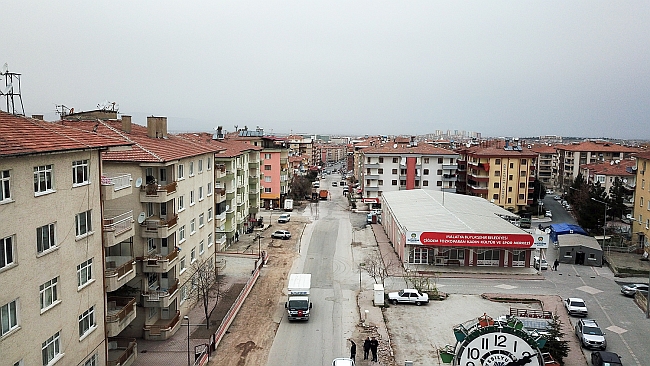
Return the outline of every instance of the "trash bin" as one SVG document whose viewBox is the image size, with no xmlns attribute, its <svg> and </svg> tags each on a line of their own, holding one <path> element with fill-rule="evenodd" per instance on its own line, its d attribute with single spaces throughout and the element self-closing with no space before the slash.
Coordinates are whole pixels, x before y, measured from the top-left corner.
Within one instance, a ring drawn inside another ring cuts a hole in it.
<svg viewBox="0 0 650 366">
<path fill-rule="evenodd" d="M 381 284 L 374 284 L 374 297 L 373 302 L 375 306 L 383 306 L 384 304 L 384 286 Z"/>
</svg>

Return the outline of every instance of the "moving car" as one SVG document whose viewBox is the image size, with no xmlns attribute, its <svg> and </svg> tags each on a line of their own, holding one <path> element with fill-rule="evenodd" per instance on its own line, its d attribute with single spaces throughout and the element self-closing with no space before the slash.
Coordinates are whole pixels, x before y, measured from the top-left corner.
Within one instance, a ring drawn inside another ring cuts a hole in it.
<svg viewBox="0 0 650 366">
<path fill-rule="evenodd" d="M 540 270 L 547 270 L 548 268 L 548 263 L 546 259 L 541 259 L 540 261 L 540 257 L 536 257 L 538 256 L 534 257 L 534 268 Z"/>
<path fill-rule="evenodd" d="M 588 310 L 585 303 L 583 299 L 579 298 L 567 298 L 564 302 L 565 307 L 569 315 L 584 316 L 585 318 L 588 314 Z"/>
<path fill-rule="evenodd" d="M 623 285 L 621 288 L 621 292 L 623 295 L 631 297 L 635 295 L 637 291 L 645 292 L 646 297 L 649 289 L 649 284 L 626 284 L 628 285 Z"/>
<path fill-rule="evenodd" d="M 605 335 L 600 328 L 595 320 L 591 319 L 580 319 L 575 326 L 575 332 L 577 336 L 581 343 L 582 347 L 587 348 L 593 348 L 598 349 L 605 350 L 607 345 Z"/>
<path fill-rule="evenodd" d="M 290 221 L 290 214 L 281 214 L 278 219 L 278 223 L 286 223 Z"/>
<path fill-rule="evenodd" d="M 591 358 L 592 366 L 611 366 L 622 365 L 622 363 L 619 355 L 615 353 L 611 352 L 603 351 L 593 351 L 591 354 Z"/>
<path fill-rule="evenodd" d="M 291 238 L 291 235 L 289 231 L 283 230 L 277 230 L 271 234 L 271 237 L 274 238 L 286 240 Z"/>
<path fill-rule="evenodd" d="M 421 293 L 415 289 L 404 289 L 397 292 L 392 292 L 388 294 L 389 300 L 392 304 L 405 303 L 412 303 L 418 306 L 429 302 L 429 298 L 427 293 Z"/>
</svg>

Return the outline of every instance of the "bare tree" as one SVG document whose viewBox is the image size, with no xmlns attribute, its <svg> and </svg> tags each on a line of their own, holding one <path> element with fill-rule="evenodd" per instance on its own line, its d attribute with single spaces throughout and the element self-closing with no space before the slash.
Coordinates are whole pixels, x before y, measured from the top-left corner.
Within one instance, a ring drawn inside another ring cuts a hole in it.
<svg viewBox="0 0 650 366">
<path fill-rule="evenodd" d="M 390 276 L 390 271 L 400 267 L 400 264 L 396 262 L 392 256 L 387 255 L 383 257 L 379 251 L 374 251 L 365 257 L 362 267 L 365 272 L 377 283 L 384 284 L 386 278 Z"/>
<path fill-rule="evenodd" d="M 210 306 L 211 299 L 218 301 L 222 296 L 221 289 L 223 282 L 223 276 L 219 276 L 219 267 L 215 265 L 213 258 L 207 258 L 202 260 L 198 260 L 191 264 L 190 269 L 193 273 L 191 278 L 186 282 L 187 290 L 187 297 L 195 304 L 201 303 L 203 307 L 204 313 L 206 320 L 206 326 L 209 330 L 210 321 L 210 317 L 212 313 Z"/>
<path fill-rule="evenodd" d="M 421 292 L 426 292 L 435 297 L 439 296 L 437 285 L 437 274 L 429 275 L 425 275 L 417 271 L 410 271 L 406 270 L 408 271 L 404 271 L 404 279 L 407 287 L 413 288 Z"/>
</svg>

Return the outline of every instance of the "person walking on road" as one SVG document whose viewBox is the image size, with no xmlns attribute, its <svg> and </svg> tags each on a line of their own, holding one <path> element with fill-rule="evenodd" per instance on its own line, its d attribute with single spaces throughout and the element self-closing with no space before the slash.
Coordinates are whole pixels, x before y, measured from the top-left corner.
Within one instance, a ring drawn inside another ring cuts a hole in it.
<svg viewBox="0 0 650 366">
<path fill-rule="evenodd" d="M 368 357 L 371 347 L 371 342 L 370 337 L 367 337 L 364 341 L 363 345 L 364 357 L 363 359 L 367 361 Z"/>
<path fill-rule="evenodd" d="M 557 271 L 557 269 L 559 265 L 559 260 L 556 258 L 553 264 L 553 270 L 556 271 Z"/>
<path fill-rule="evenodd" d="M 377 352 L 379 343 L 375 337 L 372 337 L 371 341 L 370 342 L 370 347 L 372 355 L 372 361 L 374 362 L 378 362 L 377 356 Z"/>
<path fill-rule="evenodd" d="M 356 351 L 356 343 L 351 339 L 349 339 L 351 343 L 350 354 L 350 359 L 353 361 L 355 361 Z"/>
</svg>

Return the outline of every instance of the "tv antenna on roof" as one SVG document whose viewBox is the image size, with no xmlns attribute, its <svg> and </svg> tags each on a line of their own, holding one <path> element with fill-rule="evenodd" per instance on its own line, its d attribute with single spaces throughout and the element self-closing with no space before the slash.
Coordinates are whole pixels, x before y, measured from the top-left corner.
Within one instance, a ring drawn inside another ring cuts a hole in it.
<svg viewBox="0 0 650 366">
<path fill-rule="evenodd" d="M 5 62 L 0 71 L 0 76 L 4 77 L 5 84 L 4 87 L 0 88 L 0 94 L 6 98 L 6 111 L 15 115 L 24 115 L 24 109 L 22 101 L 20 82 L 20 74 L 14 73 L 8 71 L 8 64 Z M 19 107 L 17 113 L 16 99 L 18 99 Z"/>
</svg>

